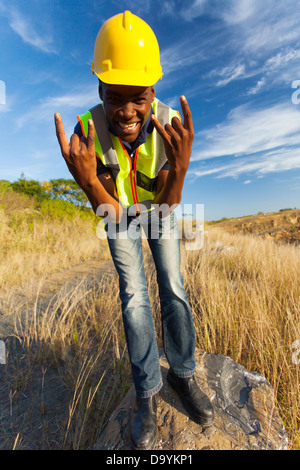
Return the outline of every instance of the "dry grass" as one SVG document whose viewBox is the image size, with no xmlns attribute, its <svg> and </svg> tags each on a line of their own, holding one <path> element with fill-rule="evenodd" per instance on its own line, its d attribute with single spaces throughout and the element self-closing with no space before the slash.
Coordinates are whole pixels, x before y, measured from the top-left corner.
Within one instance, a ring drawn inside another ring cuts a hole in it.
<svg viewBox="0 0 300 470">
<path fill-rule="evenodd" d="M 114 276 L 109 276 L 103 284 L 93 283 L 83 280 L 75 285 L 66 285 L 53 296 L 45 308 L 40 308 L 38 296 L 34 307 L 30 306 L 25 315 L 17 320 L 14 339 L 7 342 L 8 358 L 4 377 L 7 399 L 7 406 L 2 408 L 2 427 L 6 422 L 6 427 L 0 430 L 0 448 L 12 448 L 15 443 L 11 437 L 18 438 L 18 449 L 86 449 L 97 439 L 97 435 L 108 416 L 130 386 L 130 373 L 119 305 L 118 291 Z"/>
<path fill-rule="evenodd" d="M 0 384 L 0 397 L 7 396 L 7 404 L 2 409 L 0 432 L 0 448 L 15 448 L 86 449 L 92 446 L 105 420 L 127 391 L 131 383 L 130 371 L 121 316 L 116 274 L 112 273 L 105 274 L 101 280 L 88 278 L 65 284 L 52 295 L 42 301 L 37 289 L 34 302 L 16 311 L 15 343 L 7 342 L 8 355 L 4 381 Z M 194 313 L 198 347 L 209 352 L 227 355 L 251 371 L 257 371 L 269 380 L 276 392 L 276 405 L 288 432 L 291 449 L 299 448 L 300 426 L 299 422 L 300 398 L 299 385 L 300 365 L 294 364 L 292 358 L 292 344 L 300 338 L 299 308 L 300 304 L 300 249 L 249 236 L 232 235 L 210 226 L 203 249 L 196 251 L 182 251 L 182 270 L 190 303 Z M 25 296 L 28 283 L 32 276 L 39 277 L 45 270 L 55 272 L 57 268 L 72 262 L 83 262 L 91 257 L 101 242 L 96 238 L 93 223 L 87 222 L 85 226 L 80 219 L 65 220 L 64 225 L 47 220 L 33 221 L 33 228 L 29 230 L 24 220 L 17 226 L 23 230 L 13 230 L 5 212 L 1 225 L 1 245 L 6 248 L 1 252 L 2 290 L 22 282 Z M 146 252 L 148 282 L 159 340 L 161 344 L 159 304 L 155 272 Z M 55 405 L 50 401 L 53 396 L 57 397 Z M 21 259 L 26 260 L 27 267 L 22 266 Z M 101 246 L 107 260 L 107 249 Z M 56 403 L 64 396 L 60 407 Z"/>
<path fill-rule="evenodd" d="M 239 235 L 231 235 L 219 229 L 209 228 L 208 240 L 200 252 L 184 251 L 183 265 L 188 294 L 195 317 L 198 347 L 209 352 L 227 355 L 251 371 L 256 371 L 267 378 L 276 392 L 276 404 L 287 430 L 292 448 L 299 447 L 300 427 L 300 393 L 299 389 L 300 365 L 294 364 L 292 358 L 294 352 L 292 346 L 294 342 L 300 340 L 300 248 L 288 245 L 279 245 L 270 240 L 262 240 L 255 237 Z"/>
<path fill-rule="evenodd" d="M 56 207 L 52 202 L 39 206 L 35 200 L 24 195 L 12 192 L 0 193 L 0 291 L 2 299 L 7 296 L 12 297 L 16 292 L 26 298 L 35 296 L 37 291 L 37 285 L 53 273 L 93 258 L 108 259 L 108 250 L 105 242 L 95 237 L 95 229 L 96 219 L 91 215 L 87 215 L 77 210 L 70 214 L 64 213 L 65 208 Z"/>
</svg>

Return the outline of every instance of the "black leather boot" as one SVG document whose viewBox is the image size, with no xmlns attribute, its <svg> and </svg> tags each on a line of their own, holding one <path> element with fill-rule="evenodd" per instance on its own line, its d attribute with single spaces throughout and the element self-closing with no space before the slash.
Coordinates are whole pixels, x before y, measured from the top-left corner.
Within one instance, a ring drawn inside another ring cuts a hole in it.
<svg viewBox="0 0 300 470">
<path fill-rule="evenodd" d="M 132 447 L 136 450 L 147 450 L 154 449 L 157 439 L 157 399 L 155 394 L 154 396 L 147 398 L 137 398 L 137 408 L 135 412 L 131 421 L 130 435 L 131 443 Z"/>
<path fill-rule="evenodd" d="M 198 386 L 194 376 L 186 378 L 177 377 L 170 369 L 167 375 L 167 379 L 172 388 L 178 393 L 185 408 L 194 421 L 203 426 L 210 426 L 214 420 L 214 411 L 211 403 L 208 397 L 202 392 Z"/>
</svg>

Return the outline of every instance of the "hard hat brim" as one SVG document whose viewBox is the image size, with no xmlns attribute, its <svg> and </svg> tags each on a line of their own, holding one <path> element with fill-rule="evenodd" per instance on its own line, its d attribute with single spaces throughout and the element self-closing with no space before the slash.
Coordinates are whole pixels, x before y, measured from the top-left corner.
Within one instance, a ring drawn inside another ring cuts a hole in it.
<svg viewBox="0 0 300 470">
<path fill-rule="evenodd" d="M 114 85 L 140 86 L 148 87 L 153 85 L 162 78 L 163 73 L 157 74 L 153 74 L 144 72 L 121 70 L 116 69 L 112 69 L 106 72 L 94 70 L 93 71 L 101 81 L 107 84 Z"/>
</svg>

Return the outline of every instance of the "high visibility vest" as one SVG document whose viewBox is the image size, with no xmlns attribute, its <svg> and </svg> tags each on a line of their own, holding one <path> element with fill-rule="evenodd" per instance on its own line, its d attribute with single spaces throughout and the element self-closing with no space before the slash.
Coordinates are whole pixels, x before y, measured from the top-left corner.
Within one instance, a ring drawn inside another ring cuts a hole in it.
<svg viewBox="0 0 300 470">
<path fill-rule="evenodd" d="M 105 166 L 110 170 L 115 181 L 116 187 L 120 202 L 124 208 L 131 208 L 130 213 L 139 213 L 151 209 L 151 204 L 155 195 L 156 179 L 159 172 L 167 161 L 162 139 L 155 128 L 151 134 L 146 138 L 146 142 L 138 147 L 135 153 L 133 163 L 121 139 L 109 132 L 108 123 L 103 105 L 102 103 L 94 107 L 84 114 L 76 117 L 80 123 L 83 135 L 87 137 L 88 127 L 88 119 L 93 119 L 95 127 L 95 149 L 96 157 L 100 159 Z M 155 98 L 152 104 L 153 112 L 163 127 L 166 123 L 170 123 L 173 117 L 180 117 L 177 111 L 173 110 Z"/>
</svg>

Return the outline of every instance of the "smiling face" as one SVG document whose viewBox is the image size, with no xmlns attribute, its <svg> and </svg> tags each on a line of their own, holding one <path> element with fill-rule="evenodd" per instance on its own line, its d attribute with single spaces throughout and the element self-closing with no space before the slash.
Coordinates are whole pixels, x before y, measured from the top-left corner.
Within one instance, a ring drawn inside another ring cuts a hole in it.
<svg viewBox="0 0 300 470">
<path fill-rule="evenodd" d="M 154 87 L 127 86 L 123 85 L 111 85 L 99 82 L 99 95 L 103 103 L 108 119 L 119 137 L 124 141 L 130 143 L 134 142 L 138 136 L 141 129 L 149 117 L 151 110 L 151 104 L 153 103 L 155 95 Z"/>
</svg>

